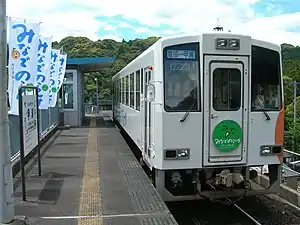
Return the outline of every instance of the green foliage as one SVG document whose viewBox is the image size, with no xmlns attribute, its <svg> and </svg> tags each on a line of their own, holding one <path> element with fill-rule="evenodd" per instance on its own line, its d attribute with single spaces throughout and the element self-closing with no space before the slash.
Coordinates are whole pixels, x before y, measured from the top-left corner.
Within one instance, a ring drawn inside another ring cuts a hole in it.
<svg viewBox="0 0 300 225">
<path fill-rule="evenodd" d="M 293 99 L 294 93 L 294 89 L 292 83 L 294 81 L 300 82 L 300 47 L 295 47 L 291 45 L 287 44 L 281 44 L 282 51 L 283 71 L 284 86 L 285 110 L 285 148 L 299 152 L 300 152 L 300 148 L 296 146 L 300 146 L 300 119 L 296 119 L 294 124 L 294 103 Z M 298 97 L 296 99 L 296 111 L 297 113 L 296 118 L 300 118 L 300 97 Z M 299 90 L 296 95 L 298 96 Z M 298 84 L 298 89 L 300 88 Z"/>
<path fill-rule="evenodd" d="M 85 102 L 89 102 L 96 103 L 96 83 L 94 79 L 97 78 L 98 80 L 100 99 L 103 100 L 111 100 L 111 89 L 112 85 L 111 80 L 112 76 L 114 75 L 145 50 L 160 38 L 154 37 L 150 37 L 146 39 L 139 39 L 131 40 L 127 42 L 124 40 L 121 42 L 117 42 L 113 40 L 107 39 L 103 40 L 99 40 L 94 42 L 85 37 L 72 37 L 70 36 L 63 39 L 59 42 L 53 42 L 52 46 L 57 49 L 63 47 L 63 51 L 67 53 L 69 58 L 86 57 L 94 57 L 115 56 L 116 60 L 112 67 L 107 70 L 108 71 L 100 72 L 86 73 L 84 76 L 84 86 Z"/>
<path fill-rule="evenodd" d="M 96 83 L 94 79 L 97 78 L 99 86 L 100 98 L 102 100 L 107 100 L 111 99 L 111 80 L 112 76 L 122 69 L 126 65 L 159 39 L 158 37 L 150 37 L 146 39 L 138 39 L 127 41 L 118 42 L 110 39 L 100 40 L 94 42 L 85 37 L 73 37 L 69 36 L 59 42 L 53 42 L 53 47 L 58 48 L 63 47 L 63 51 L 67 53 L 69 58 L 80 57 L 92 57 L 115 56 L 116 60 L 112 67 L 103 72 L 86 73 L 84 77 L 84 87 L 85 101 L 95 103 L 96 101 L 95 95 L 96 89 Z M 287 148 L 292 148 L 293 141 L 300 144 L 300 119 L 296 121 L 296 127 L 294 130 L 293 113 L 293 86 L 290 84 L 294 81 L 300 82 L 300 47 L 284 43 L 281 45 L 282 49 L 283 73 L 285 106 L 286 110 L 285 117 L 285 144 Z M 297 118 L 300 118 L 300 99 L 297 98 Z"/>
<path fill-rule="evenodd" d="M 284 101 L 285 109 L 289 103 L 290 104 L 293 100 L 293 87 L 292 83 L 293 81 L 291 77 L 283 75 L 284 91 Z"/>
<path fill-rule="evenodd" d="M 293 45 L 287 44 L 283 44 L 281 45 L 282 49 L 282 54 L 284 59 L 299 60 L 300 60 L 300 47 L 298 46 L 294 47 Z"/>
</svg>

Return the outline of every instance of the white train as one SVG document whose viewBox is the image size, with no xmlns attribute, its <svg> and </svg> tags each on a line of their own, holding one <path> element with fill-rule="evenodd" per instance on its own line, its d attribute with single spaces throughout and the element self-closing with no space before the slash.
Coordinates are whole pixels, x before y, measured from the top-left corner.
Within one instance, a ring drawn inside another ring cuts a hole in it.
<svg viewBox="0 0 300 225">
<path fill-rule="evenodd" d="M 280 188 L 284 129 L 283 83 L 282 76 L 281 53 L 280 46 L 242 35 L 222 32 L 212 32 L 199 35 L 161 38 L 144 52 L 131 62 L 113 77 L 114 95 L 113 117 L 133 140 L 140 150 L 142 158 L 154 175 L 154 184 L 160 194 L 165 201 L 181 201 L 202 198 L 220 198 L 246 195 L 272 193 L 277 192 Z M 269 187 L 265 188 L 254 184 L 257 173 L 252 167 L 268 165 Z"/>
</svg>

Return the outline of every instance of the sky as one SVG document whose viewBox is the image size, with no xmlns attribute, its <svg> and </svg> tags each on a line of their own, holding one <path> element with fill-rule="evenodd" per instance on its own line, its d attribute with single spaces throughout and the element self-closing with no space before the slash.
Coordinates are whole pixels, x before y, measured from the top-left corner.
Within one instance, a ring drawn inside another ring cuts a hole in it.
<svg viewBox="0 0 300 225">
<path fill-rule="evenodd" d="M 300 46 L 300 7 L 299 0 L 190 0 L 186 1 L 176 0 L 153 0 L 149 1 L 137 0 L 58 0 L 7 0 L 7 16 L 14 18 L 23 18 L 29 21 L 36 22 L 41 22 L 41 32 L 43 36 L 53 37 L 53 41 L 58 41 L 67 36 L 84 36 L 89 38 L 94 41 L 100 39 L 113 39 L 117 41 L 124 39 L 127 41 L 138 38 L 145 38 L 151 36 L 163 36 L 176 35 L 186 33 L 193 33 L 210 32 L 217 24 L 217 20 L 219 17 L 219 24 L 224 27 L 224 30 L 231 30 L 232 33 L 237 33 L 249 35 L 253 37 L 278 44 L 287 43 Z"/>
</svg>

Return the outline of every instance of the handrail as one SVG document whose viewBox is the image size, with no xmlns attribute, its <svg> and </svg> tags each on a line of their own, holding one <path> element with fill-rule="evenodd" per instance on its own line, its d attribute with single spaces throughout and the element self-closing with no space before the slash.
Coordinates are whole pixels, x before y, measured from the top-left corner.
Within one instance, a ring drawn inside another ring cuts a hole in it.
<svg viewBox="0 0 300 225">
<path fill-rule="evenodd" d="M 295 155 L 300 157 L 300 154 L 286 149 L 284 149 L 284 152 L 286 152 L 290 154 Z"/>
<path fill-rule="evenodd" d="M 298 175 L 299 177 L 300 175 L 300 173 L 297 171 L 296 171 L 285 165 L 284 167 L 283 165 L 283 169 L 286 170 L 288 170 Z M 284 173 L 284 171 L 282 172 Z"/>
</svg>

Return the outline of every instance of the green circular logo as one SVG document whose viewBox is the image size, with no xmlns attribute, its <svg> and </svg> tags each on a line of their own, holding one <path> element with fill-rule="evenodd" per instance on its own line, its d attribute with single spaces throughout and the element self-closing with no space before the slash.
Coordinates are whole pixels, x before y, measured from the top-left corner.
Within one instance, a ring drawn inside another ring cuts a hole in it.
<svg viewBox="0 0 300 225">
<path fill-rule="evenodd" d="M 54 93 L 55 93 L 57 89 L 55 88 L 57 87 L 54 87 L 50 90 Z"/>
<path fill-rule="evenodd" d="M 42 90 L 45 91 L 49 90 L 48 89 L 48 85 L 46 84 L 45 84 L 42 86 Z"/>
<path fill-rule="evenodd" d="M 216 126 L 213 131 L 213 141 L 217 149 L 223 152 L 229 152 L 234 150 L 241 144 L 242 140 L 242 136 L 243 136 L 241 127 L 238 123 L 232 120 L 225 120 L 216 125 Z"/>
<path fill-rule="evenodd" d="M 35 86 L 31 83 L 27 84 L 28 87 L 33 87 Z M 25 91 L 32 92 L 33 92 L 33 89 L 28 89 Z"/>
</svg>

